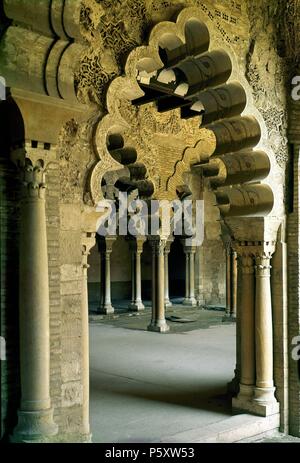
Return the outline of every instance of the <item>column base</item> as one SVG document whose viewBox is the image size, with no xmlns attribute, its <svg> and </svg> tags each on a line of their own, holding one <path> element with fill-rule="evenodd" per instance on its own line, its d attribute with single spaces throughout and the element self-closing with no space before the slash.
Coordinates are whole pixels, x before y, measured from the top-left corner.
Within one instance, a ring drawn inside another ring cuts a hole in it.
<svg viewBox="0 0 300 463">
<path fill-rule="evenodd" d="M 197 302 L 195 298 L 185 298 L 182 303 L 183 305 L 190 306 L 196 306 L 197 304 Z"/>
<path fill-rule="evenodd" d="M 18 411 L 18 423 L 11 437 L 11 442 L 18 443 L 32 443 L 47 442 L 51 437 L 56 435 L 58 431 L 58 426 L 54 423 L 53 418 L 53 409 L 51 409 L 36 411 Z"/>
<path fill-rule="evenodd" d="M 140 301 L 138 301 L 134 303 L 130 303 L 128 306 L 129 309 L 136 312 L 139 311 L 141 311 L 145 309 L 145 308 L 144 304 Z"/>
<path fill-rule="evenodd" d="M 147 328 L 148 331 L 164 333 L 168 332 L 170 329 L 169 325 L 167 324 L 165 320 L 158 320 L 154 321 L 151 321 Z"/>
<path fill-rule="evenodd" d="M 260 416 L 265 417 L 279 413 L 279 404 L 276 400 L 274 394 L 275 388 L 257 388 L 250 386 L 240 385 L 240 392 L 238 397 L 232 399 L 232 405 L 233 411 L 240 412 L 240 411 L 247 412 Z"/>
<path fill-rule="evenodd" d="M 279 404 L 276 399 L 274 394 L 275 392 L 275 387 L 271 387 L 263 388 L 255 387 L 254 392 L 253 404 L 254 404 L 258 414 L 262 416 L 267 416 L 272 415 L 279 412 Z"/>
<path fill-rule="evenodd" d="M 98 313 L 101 314 L 109 314 L 114 313 L 114 307 L 110 304 L 106 304 L 98 308 Z"/>
<path fill-rule="evenodd" d="M 172 303 L 169 299 L 165 299 L 164 303 L 165 307 L 172 307 L 173 304 Z"/>
</svg>

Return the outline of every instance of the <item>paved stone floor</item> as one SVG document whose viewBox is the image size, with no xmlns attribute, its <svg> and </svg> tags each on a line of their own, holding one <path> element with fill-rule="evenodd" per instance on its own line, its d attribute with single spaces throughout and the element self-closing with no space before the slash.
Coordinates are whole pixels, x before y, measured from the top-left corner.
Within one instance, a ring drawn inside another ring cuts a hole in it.
<svg viewBox="0 0 300 463">
<path fill-rule="evenodd" d="M 230 403 L 225 395 L 227 382 L 231 380 L 235 364 L 235 323 L 222 323 L 223 312 L 215 310 L 208 311 L 192 308 L 181 307 L 169 309 L 167 314 L 194 321 L 184 323 L 170 322 L 171 332 L 167 334 L 158 334 L 145 331 L 150 319 L 150 310 L 146 309 L 144 313 L 139 315 L 117 313 L 117 318 L 102 318 L 92 316 L 90 328 L 91 410 L 91 425 L 94 442 L 162 442 L 165 436 L 171 436 L 189 429 L 217 422 L 230 415 Z"/>
<path fill-rule="evenodd" d="M 235 363 L 235 323 L 223 317 L 225 312 L 216 307 L 210 307 L 211 310 L 202 310 L 198 307 L 184 307 L 177 303 L 167 310 L 167 316 L 171 331 L 165 335 L 145 331 L 151 317 L 150 302 L 146 303 L 146 310 L 138 314 L 127 312 L 127 301 L 115 305 L 116 311 L 113 315 L 103 316 L 93 313 L 90 317 L 90 407 L 93 442 L 115 443 L 136 442 L 177 442 L 177 436 L 208 427 L 217 428 L 223 422 L 231 417 L 230 401 L 226 395 L 226 383 L 232 379 Z M 273 433 L 268 437 L 246 440 L 245 442 L 269 443 L 300 442 L 300 439 Z"/>
<path fill-rule="evenodd" d="M 180 303 L 182 299 L 175 299 L 172 307 L 166 309 L 166 315 L 167 321 L 171 328 L 170 333 L 179 332 L 186 332 L 201 328 L 208 328 L 215 325 L 231 323 L 233 321 L 225 317 L 225 308 L 216 306 L 208 306 L 207 311 L 198 307 L 194 307 L 184 306 Z M 144 301 L 145 309 L 138 313 L 129 311 L 128 308 L 129 301 L 118 301 L 113 304 L 115 308 L 115 313 L 110 315 L 100 315 L 96 313 L 96 307 L 92 305 L 92 311 L 90 317 L 90 323 L 104 323 L 113 326 L 123 327 L 134 330 L 145 330 L 151 319 L 151 301 Z"/>
</svg>

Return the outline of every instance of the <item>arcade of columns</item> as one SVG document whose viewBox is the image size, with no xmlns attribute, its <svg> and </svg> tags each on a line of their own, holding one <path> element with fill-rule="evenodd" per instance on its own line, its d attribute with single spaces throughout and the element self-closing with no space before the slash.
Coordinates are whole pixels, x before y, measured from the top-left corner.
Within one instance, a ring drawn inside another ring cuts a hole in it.
<svg viewBox="0 0 300 463">
<path fill-rule="evenodd" d="M 45 270 L 48 266 L 46 231 L 44 166 L 39 160 L 34 166 L 27 158 L 22 170 L 24 186 L 22 204 L 20 254 L 21 258 L 20 304 L 20 323 L 22 400 L 19 415 L 19 422 L 14 435 L 14 440 L 25 440 L 27 431 L 33 438 L 35 427 L 38 435 L 50 436 L 58 431 L 53 421 L 53 411 L 50 405 L 49 384 L 49 357 L 50 353 L 49 332 L 49 313 L 48 304 L 49 298 L 48 275 Z M 239 383 L 239 393 L 233 400 L 233 408 L 248 410 L 264 416 L 278 412 L 279 405 L 274 396 L 272 314 L 270 275 L 271 261 L 274 250 L 274 243 L 256 243 L 234 242 L 231 250 L 227 254 L 227 277 L 230 306 L 226 308 L 229 315 L 233 317 L 235 309 L 236 261 L 241 283 L 239 287 L 240 315 L 240 359 L 236 372 Z M 152 318 L 148 330 L 158 332 L 165 332 L 169 330 L 165 317 L 165 306 L 169 304 L 167 264 L 171 241 L 158 236 L 149 238 L 152 250 Z M 138 237 L 130 243 L 132 254 L 132 301 L 129 308 L 140 311 L 143 307 L 141 297 L 141 271 L 140 258 L 145 238 Z M 101 312 L 110 313 L 114 310 L 111 304 L 110 263 L 112 248 L 115 237 L 108 237 L 99 246 L 104 274 Z M 82 322 L 84 332 L 88 332 L 87 261 L 89 251 L 95 243 L 95 233 L 84 234 L 82 241 L 82 311 L 84 315 Z M 89 431 L 88 404 L 88 336 L 82 336 L 82 349 L 85 367 L 83 376 L 84 390 L 84 424 L 87 435 Z M 185 250 L 187 266 L 186 300 L 194 301 L 194 272 L 193 257 L 196 249 L 186 245 Z M 36 334 L 32 343 L 32 328 Z"/>
<path fill-rule="evenodd" d="M 145 309 L 142 299 L 142 287 L 141 256 L 143 252 L 143 247 L 148 238 L 152 251 L 152 322 L 147 328 L 151 331 L 164 332 L 170 330 L 165 321 L 165 309 L 172 306 L 169 294 L 169 254 L 175 237 L 171 235 L 165 239 L 159 236 L 148 237 L 144 236 L 133 236 L 127 239 L 131 253 L 131 269 L 132 297 L 128 308 L 133 311 L 141 311 Z M 101 263 L 101 298 L 98 313 L 109 314 L 115 312 L 112 305 L 111 282 L 111 257 L 117 236 L 107 236 L 97 240 Z M 225 319 L 235 320 L 237 307 L 237 253 L 233 248 L 231 242 L 227 240 L 225 244 L 226 272 L 226 302 Z M 196 268 L 196 255 L 200 248 L 192 245 L 185 239 L 181 239 L 185 257 L 185 296 L 182 303 L 185 306 L 202 306 L 200 294 L 196 294 L 195 283 L 195 277 L 200 268 Z M 201 288 L 197 288 L 197 292 L 201 292 Z"/>
<path fill-rule="evenodd" d="M 270 271 L 277 233 L 266 233 L 255 227 L 270 213 L 277 197 L 278 184 L 273 175 L 266 186 L 260 182 L 269 175 L 270 165 L 265 161 L 269 157 L 260 151 L 253 151 L 261 136 L 259 124 L 249 117 L 241 116 L 241 108 L 237 101 L 237 114 L 232 113 L 231 97 L 230 104 L 223 108 L 223 117 L 235 118 L 222 123 L 210 126 L 210 133 L 214 134 L 218 147 L 204 152 L 203 159 L 194 159 L 194 163 L 200 162 L 208 168 L 210 153 L 223 156 L 225 177 L 218 180 L 232 186 L 227 198 L 236 216 L 248 214 L 241 233 L 231 233 L 235 237 L 225 243 L 226 255 L 226 316 L 237 321 L 237 354 L 236 375 L 233 381 L 236 396 L 233 400 L 233 408 L 253 412 L 264 416 L 277 413 L 279 405 L 274 396 L 273 363 L 273 331 Z M 48 438 L 57 432 L 50 400 L 49 371 L 50 346 L 49 337 L 49 285 L 47 272 L 48 266 L 45 201 L 43 194 L 46 184 L 43 176 L 48 164 L 34 160 L 18 163 L 24 186 L 21 212 L 20 259 L 21 264 L 20 297 L 21 382 L 22 396 L 18 423 L 14 435 L 15 440 Z M 152 251 L 152 318 L 148 330 L 164 333 L 169 329 L 165 317 L 165 308 L 170 305 L 169 293 L 168 262 L 171 240 L 159 236 L 148 238 Z M 82 379 L 83 401 L 82 422 L 83 434 L 89 435 L 88 394 L 89 387 L 88 348 L 88 302 L 87 273 L 89 252 L 96 241 L 95 233 L 85 232 L 82 237 L 82 289 L 81 293 L 82 355 Z M 100 311 L 106 314 L 112 313 L 110 268 L 115 236 L 97 241 L 101 257 L 102 285 Z M 130 308 L 138 311 L 144 309 L 141 294 L 141 256 L 145 239 L 139 236 L 129 242 L 132 254 L 132 298 Z M 195 271 L 196 249 L 183 243 L 186 260 L 186 288 L 184 304 L 192 306 L 196 305 L 195 290 Z M 210 103 L 203 98 L 203 103 L 207 104 L 206 117 L 213 116 L 205 124 L 214 120 L 215 113 L 210 110 Z M 245 160 L 237 166 L 231 166 L 229 158 Z M 41 139 L 55 143 L 57 139 L 41 138 L 32 134 L 31 140 Z M 225 209 L 224 196 L 219 204 L 220 210 Z M 275 186 L 272 197 L 269 186 L 273 181 Z M 273 216 L 280 216 L 281 212 L 274 209 Z M 53 99 L 57 95 L 49 85 Z M 272 171 L 274 171 L 275 162 L 272 157 Z M 250 202 L 252 193 L 256 200 Z M 229 97 L 231 87 L 227 85 Z M 269 149 L 268 156 L 274 156 Z M 47 138 L 50 133 L 47 125 Z M 213 89 L 210 97 L 214 98 Z M 79 46 L 75 40 L 74 47 Z M 27 152 L 28 159 L 31 153 Z"/>
</svg>

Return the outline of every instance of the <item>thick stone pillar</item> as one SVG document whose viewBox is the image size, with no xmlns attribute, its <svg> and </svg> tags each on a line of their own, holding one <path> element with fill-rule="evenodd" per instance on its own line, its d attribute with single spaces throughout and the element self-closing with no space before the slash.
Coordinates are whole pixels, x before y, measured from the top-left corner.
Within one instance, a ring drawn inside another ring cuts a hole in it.
<svg viewBox="0 0 300 463">
<path fill-rule="evenodd" d="M 113 313 L 114 309 L 111 302 L 111 261 L 110 261 L 112 250 L 113 245 L 116 239 L 116 236 L 108 236 L 104 238 L 101 237 L 98 242 L 99 250 L 101 258 L 101 298 L 99 310 L 99 313 L 108 314 Z"/>
<path fill-rule="evenodd" d="M 166 243 L 166 245 L 164 249 L 164 262 L 165 282 L 165 292 L 164 299 L 165 307 L 170 307 L 173 305 L 172 304 L 169 298 L 169 267 L 168 262 L 171 244 L 172 244 L 174 238 L 173 237 L 169 237 Z"/>
<path fill-rule="evenodd" d="M 130 244 L 131 253 L 132 259 L 131 269 L 132 281 L 132 299 L 129 307 L 131 310 L 138 311 L 144 310 L 144 305 L 142 301 L 141 290 L 141 281 L 142 283 L 141 274 L 141 255 L 143 251 L 143 246 L 146 239 L 144 236 L 133 238 L 129 240 Z"/>
<path fill-rule="evenodd" d="M 233 399 L 233 408 L 248 408 L 248 402 L 252 401 L 255 383 L 255 344 L 254 327 L 255 305 L 254 265 L 253 253 L 251 249 L 247 250 L 247 246 L 239 246 L 241 279 L 240 310 L 240 378 L 239 395 Z"/>
<path fill-rule="evenodd" d="M 196 306 L 197 302 L 195 298 L 195 258 L 196 246 L 188 246 L 184 243 L 184 251 L 186 258 L 186 289 L 185 298 L 182 305 Z"/>
<path fill-rule="evenodd" d="M 274 395 L 275 391 L 273 377 L 273 334 L 272 311 L 271 290 L 270 273 L 271 267 L 270 262 L 274 249 L 267 245 L 256 257 L 256 265 L 255 269 L 256 283 L 255 308 L 255 330 L 256 352 L 256 386 L 254 392 L 254 402 L 259 413 L 265 416 L 279 411 L 279 405 Z"/>
<path fill-rule="evenodd" d="M 166 322 L 165 315 L 165 311 L 164 296 L 165 292 L 164 273 L 164 250 L 166 243 L 166 239 L 163 239 L 159 236 L 149 237 L 149 241 L 152 248 L 152 315 L 151 322 L 148 327 L 148 330 L 163 333 L 169 331 L 169 327 Z"/>
<path fill-rule="evenodd" d="M 81 369 L 82 375 L 82 393 L 83 397 L 82 412 L 82 434 L 86 437 L 85 441 L 90 441 L 91 439 L 89 413 L 89 332 L 88 309 L 88 278 L 87 271 L 89 267 L 88 262 L 88 255 L 90 254 L 90 250 L 96 243 L 94 233 L 84 233 L 82 240 L 82 302 L 81 306 L 82 332 L 81 338 L 82 340 L 82 347 L 81 351 L 82 359 Z"/>
<path fill-rule="evenodd" d="M 24 168 L 22 172 L 22 179 L 24 187 L 23 197 L 21 203 L 20 248 L 20 279 L 19 283 L 20 349 L 21 399 L 20 409 L 18 413 L 18 422 L 11 440 L 19 442 L 41 442 L 46 441 L 57 433 L 57 427 L 53 420 L 53 412 L 50 399 L 50 343 L 48 261 L 45 206 L 45 186 L 43 166 L 43 162 L 39 161 L 33 166 L 30 160 L 26 159 Z"/>
</svg>

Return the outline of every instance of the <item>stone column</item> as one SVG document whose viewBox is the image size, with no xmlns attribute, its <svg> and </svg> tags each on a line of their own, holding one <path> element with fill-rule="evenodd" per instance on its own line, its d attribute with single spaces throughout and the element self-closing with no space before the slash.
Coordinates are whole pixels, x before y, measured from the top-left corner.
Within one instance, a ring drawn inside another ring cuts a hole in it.
<svg viewBox="0 0 300 463">
<path fill-rule="evenodd" d="M 227 389 L 229 393 L 233 396 L 237 396 L 240 390 L 241 366 L 241 335 L 240 337 L 241 329 L 241 322 L 240 317 L 242 305 L 243 298 L 242 287 L 242 278 L 243 280 L 242 271 L 242 264 L 241 257 L 237 255 L 237 306 L 235 322 L 236 322 L 236 364 L 234 372 L 234 376 L 232 380 L 227 384 Z M 223 320 L 228 320 L 228 316 L 227 314 Z"/>
<path fill-rule="evenodd" d="M 165 291 L 164 278 L 164 250 L 166 243 L 166 239 L 162 238 L 159 236 L 149 237 L 149 241 L 152 248 L 152 315 L 151 322 L 148 327 L 148 330 L 163 333 L 169 331 L 169 327 L 166 322 L 165 317 L 164 295 Z"/>
<path fill-rule="evenodd" d="M 24 188 L 21 204 L 20 255 L 19 307 L 20 325 L 20 363 L 21 385 L 21 402 L 18 414 L 18 422 L 11 440 L 18 442 L 26 442 L 45 441 L 57 433 L 57 427 L 53 420 L 53 412 L 50 399 L 50 342 L 48 260 L 45 203 L 45 186 L 43 162 L 39 160 L 34 166 L 27 158 L 22 173 L 22 177 Z"/>
<path fill-rule="evenodd" d="M 197 305 L 201 307 L 205 304 L 203 286 L 203 248 L 199 245 L 196 250 L 195 260 L 196 274 L 196 290 L 197 288 L 196 295 Z"/>
<path fill-rule="evenodd" d="M 81 368 L 82 376 L 83 403 L 82 408 L 82 432 L 86 437 L 86 442 L 91 440 L 89 416 L 89 331 L 88 308 L 88 278 L 87 271 L 89 267 L 88 262 L 88 257 L 90 253 L 90 249 L 95 245 L 95 233 L 84 233 L 82 240 L 82 303 L 81 307 L 82 329 L 82 334 L 81 338 L 82 342 L 82 350 L 81 348 L 82 362 Z"/>
<path fill-rule="evenodd" d="M 279 411 L 279 405 L 275 398 L 275 391 L 273 379 L 273 338 L 272 315 L 271 287 L 270 280 L 271 258 L 274 251 L 274 247 L 267 243 L 262 251 L 256 254 L 256 284 L 255 307 L 255 330 L 256 352 L 256 386 L 254 392 L 254 402 L 258 413 L 266 416 Z"/>
<path fill-rule="evenodd" d="M 247 249 L 247 246 L 240 246 L 238 250 L 240 257 L 241 283 L 240 314 L 240 387 L 238 397 L 233 399 L 233 407 L 239 409 L 247 409 L 249 406 L 248 402 L 252 400 L 255 383 L 255 345 L 254 330 L 255 300 L 254 271 L 254 262 L 252 249 Z"/>
<path fill-rule="evenodd" d="M 231 240 L 223 239 L 225 247 L 226 257 L 226 310 L 224 320 L 225 322 L 229 317 L 232 321 L 236 319 L 237 307 L 237 273 L 238 275 L 237 266 L 237 254 L 232 248 Z"/>
<path fill-rule="evenodd" d="M 237 262 L 237 254 L 233 249 L 231 252 L 231 283 L 230 288 L 231 292 L 230 303 L 230 316 L 231 320 L 236 318 L 237 308 L 237 279 L 238 275 Z"/>
<path fill-rule="evenodd" d="M 231 308 L 231 248 L 230 244 L 227 244 L 225 249 L 226 253 L 226 316 L 228 317 L 230 316 Z"/>
<path fill-rule="evenodd" d="M 101 259 L 101 298 L 99 310 L 99 313 L 108 314 L 113 313 L 114 309 L 111 302 L 111 280 L 110 259 L 112 251 L 112 247 L 116 239 L 116 236 L 108 236 L 104 238 L 101 237 L 98 242 Z"/>
<path fill-rule="evenodd" d="M 196 306 L 197 302 L 195 298 L 195 258 L 196 246 L 188 246 L 184 243 L 184 251 L 186 258 L 186 291 L 185 298 L 182 305 Z"/>
<path fill-rule="evenodd" d="M 143 235 L 139 237 L 133 238 L 129 240 L 130 244 L 131 253 L 132 259 L 131 276 L 132 274 L 132 299 L 129 307 L 131 310 L 138 311 L 144 310 L 144 305 L 142 301 L 141 290 L 141 255 L 143 251 L 143 246 L 146 239 Z"/>
<path fill-rule="evenodd" d="M 164 249 L 164 262 L 165 282 L 165 298 L 164 302 L 166 308 L 172 306 L 172 304 L 169 298 L 169 267 L 168 262 L 171 244 L 172 244 L 174 238 L 173 237 L 169 237 L 166 243 L 166 245 Z"/>
</svg>

